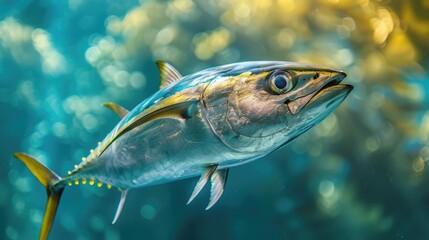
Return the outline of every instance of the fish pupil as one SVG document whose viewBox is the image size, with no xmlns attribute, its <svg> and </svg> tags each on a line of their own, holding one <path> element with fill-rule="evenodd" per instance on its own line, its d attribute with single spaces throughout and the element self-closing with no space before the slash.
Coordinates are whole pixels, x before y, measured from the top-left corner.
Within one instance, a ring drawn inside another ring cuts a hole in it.
<svg viewBox="0 0 429 240">
<path fill-rule="evenodd" d="M 276 76 L 274 80 L 274 82 L 275 86 L 279 89 L 284 89 L 287 85 L 287 79 L 283 76 L 279 75 L 281 76 Z"/>
</svg>

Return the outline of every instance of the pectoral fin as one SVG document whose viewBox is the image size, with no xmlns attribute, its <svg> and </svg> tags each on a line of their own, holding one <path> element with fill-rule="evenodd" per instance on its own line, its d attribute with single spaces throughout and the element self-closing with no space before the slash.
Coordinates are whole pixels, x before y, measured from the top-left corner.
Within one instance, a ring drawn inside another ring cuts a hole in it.
<svg viewBox="0 0 429 240">
<path fill-rule="evenodd" d="M 195 110 L 197 104 L 198 104 L 199 100 L 183 102 L 171 105 L 155 111 L 141 117 L 137 117 L 136 119 L 129 123 L 129 125 L 122 129 L 116 138 L 125 133 L 133 129 L 134 128 L 152 120 L 163 118 L 171 118 L 186 119 L 190 118 Z"/>
<path fill-rule="evenodd" d="M 210 200 L 208 205 L 206 208 L 206 210 L 210 209 L 218 201 L 222 194 L 224 190 L 224 187 L 226 183 L 228 175 L 229 169 L 223 169 L 214 172 L 211 177 L 211 189 Z"/>
<path fill-rule="evenodd" d="M 123 190 L 121 194 L 121 198 L 119 203 L 117 209 L 115 216 L 112 222 L 113 225 L 118 219 L 120 215 L 122 210 L 127 196 L 128 190 L 128 189 L 124 190 Z"/>
<path fill-rule="evenodd" d="M 129 112 L 128 110 L 117 104 L 112 102 L 105 102 L 107 103 L 103 103 L 103 107 L 104 106 L 110 109 L 114 112 L 121 118 L 122 118 L 128 114 Z"/>
<path fill-rule="evenodd" d="M 187 119 L 191 118 L 195 110 L 199 100 L 192 100 L 194 101 L 180 102 L 182 103 L 173 104 L 144 115 L 138 115 L 118 131 L 114 137 L 110 140 L 108 144 L 106 144 L 104 148 L 99 155 L 101 155 L 107 148 L 111 144 L 118 138 L 122 135 L 135 128 L 143 124 L 152 120 L 164 118 L 174 118 L 184 120 L 182 119 Z"/>
<path fill-rule="evenodd" d="M 210 167 L 209 167 L 204 174 L 202 174 L 195 187 L 192 194 L 187 203 L 187 205 L 190 204 L 203 188 L 205 186 L 209 179 L 215 171 L 217 167 L 217 165 L 215 165 Z"/>
</svg>

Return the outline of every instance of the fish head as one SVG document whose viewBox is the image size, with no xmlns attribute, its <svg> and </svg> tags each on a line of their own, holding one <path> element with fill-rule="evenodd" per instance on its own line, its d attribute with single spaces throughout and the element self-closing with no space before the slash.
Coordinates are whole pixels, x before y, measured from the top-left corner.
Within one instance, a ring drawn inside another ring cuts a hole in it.
<svg viewBox="0 0 429 240">
<path fill-rule="evenodd" d="M 263 153 L 273 151 L 288 143 L 320 122 L 333 112 L 353 89 L 352 85 L 340 84 L 346 76 L 346 72 L 310 65 L 286 62 L 253 62 L 241 67 L 236 66 L 233 70 L 216 79 L 210 84 L 205 92 L 204 99 L 209 121 L 213 129 L 225 144 L 239 151 Z"/>
</svg>

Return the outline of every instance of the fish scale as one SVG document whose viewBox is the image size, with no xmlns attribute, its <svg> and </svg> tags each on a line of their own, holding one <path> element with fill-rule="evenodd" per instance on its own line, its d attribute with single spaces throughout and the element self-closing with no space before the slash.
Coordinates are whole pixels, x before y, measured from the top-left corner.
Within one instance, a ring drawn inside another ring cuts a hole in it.
<svg viewBox="0 0 429 240">
<path fill-rule="evenodd" d="M 269 61 L 241 62 L 207 69 L 184 77 L 171 65 L 162 61 L 157 61 L 161 77 L 160 90 L 142 102 L 130 111 L 114 103 L 103 104 L 117 114 L 121 119 L 111 132 L 78 164 L 66 176 L 61 177 L 32 157 L 24 153 L 14 153 L 15 157 L 24 163 L 47 190 L 48 200 L 40 232 L 39 239 L 47 239 L 65 186 L 80 185 L 105 186 L 109 189 L 115 187 L 122 193 L 112 224 L 118 220 L 130 189 L 175 181 L 186 178 L 200 176 L 187 204 L 192 202 L 209 181 L 211 185 L 210 198 L 207 209 L 212 208 L 219 200 L 224 191 L 230 168 L 258 159 L 286 145 L 320 122 L 336 109 L 351 91 L 353 86 L 339 83 L 347 76 L 344 72 L 312 65 L 289 62 Z"/>
</svg>

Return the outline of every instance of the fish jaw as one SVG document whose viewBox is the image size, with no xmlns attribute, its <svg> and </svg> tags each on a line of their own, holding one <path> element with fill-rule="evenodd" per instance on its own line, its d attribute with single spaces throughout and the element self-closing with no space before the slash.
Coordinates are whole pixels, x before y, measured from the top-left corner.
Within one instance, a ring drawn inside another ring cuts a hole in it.
<svg viewBox="0 0 429 240">
<path fill-rule="evenodd" d="M 313 109 L 318 109 L 318 111 L 322 111 L 331 112 L 337 108 L 353 89 L 353 86 L 346 84 L 339 84 L 327 87 L 322 89 L 315 94 L 305 106 L 307 112 Z"/>
<path fill-rule="evenodd" d="M 294 115 L 301 111 L 305 106 L 306 108 L 308 103 L 316 98 L 316 95 L 325 89 L 335 86 L 341 83 L 341 81 L 348 75 L 344 72 L 335 70 L 325 71 L 325 72 L 321 77 L 319 72 L 318 77 L 309 82 L 302 87 L 302 95 L 295 98 L 288 97 L 284 103 L 288 106 L 289 112 Z"/>
</svg>

